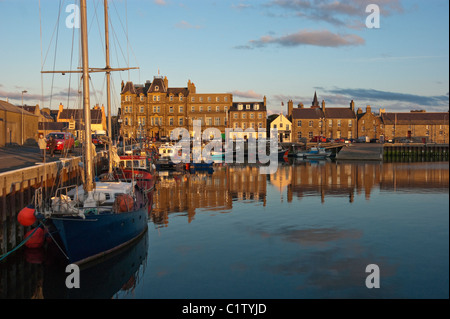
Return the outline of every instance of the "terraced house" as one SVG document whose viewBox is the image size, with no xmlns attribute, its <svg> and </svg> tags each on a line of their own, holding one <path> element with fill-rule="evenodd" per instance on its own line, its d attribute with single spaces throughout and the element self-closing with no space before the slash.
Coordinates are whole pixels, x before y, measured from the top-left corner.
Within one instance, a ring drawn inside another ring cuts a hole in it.
<svg viewBox="0 0 450 319">
<path fill-rule="evenodd" d="M 308 141 L 317 136 L 321 136 L 334 139 L 339 138 L 355 138 L 357 135 L 357 122 L 354 110 L 354 104 L 352 100 L 349 108 L 341 107 L 326 107 L 324 99 L 320 107 L 317 97 L 316 92 L 310 108 L 305 108 L 301 102 L 297 108 L 293 108 L 293 100 L 288 101 L 288 117 L 292 123 L 292 142 Z"/>
<path fill-rule="evenodd" d="M 193 135 L 193 120 L 201 121 L 202 131 L 210 127 L 218 128 L 223 135 L 227 126 L 227 114 L 232 104 L 232 93 L 197 93 L 195 84 L 189 80 L 186 87 L 169 87 L 167 77 L 155 76 L 152 82 L 148 81 L 143 85 L 135 85 L 131 82 L 122 83 L 121 98 L 121 115 L 122 125 L 121 132 L 125 137 L 140 138 L 146 137 L 158 139 L 170 137 L 174 129 L 178 127 L 185 128 Z"/>
</svg>

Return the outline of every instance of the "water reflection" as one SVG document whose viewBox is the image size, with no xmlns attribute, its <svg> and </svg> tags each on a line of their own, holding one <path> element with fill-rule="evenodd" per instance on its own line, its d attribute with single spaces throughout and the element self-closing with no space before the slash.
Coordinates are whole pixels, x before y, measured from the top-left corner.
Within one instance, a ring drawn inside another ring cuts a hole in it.
<svg viewBox="0 0 450 319">
<path fill-rule="evenodd" d="M 152 219 L 155 224 L 162 226 L 168 226 L 170 213 L 178 213 L 182 216 L 187 216 L 189 223 L 194 219 L 196 212 L 206 211 L 230 212 L 234 201 L 252 201 L 261 202 L 264 207 L 267 203 L 267 189 L 269 185 L 277 190 L 280 194 L 280 202 L 287 198 L 287 202 L 292 202 L 294 198 L 301 199 L 308 196 L 320 196 L 323 204 L 327 197 L 348 197 L 349 202 L 353 203 L 356 195 L 364 194 L 365 199 L 369 200 L 372 193 L 375 189 L 385 192 L 404 192 L 425 193 L 429 192 L 448 193 L 449 171 L 448 162 L 423 162 L 401 163 L 316 161 L 291 160 L 279 164 L 278 170 L 273 175 L 261 175 L 257 165 L 245 164 L 234 164 L 226 166 L 217 166 L 212 174 L 205 172 L 197 172 L 193 175 L 178 172 L 161 177 L 154 195 L 154 206 L 152 214 Z"/>
</svg>

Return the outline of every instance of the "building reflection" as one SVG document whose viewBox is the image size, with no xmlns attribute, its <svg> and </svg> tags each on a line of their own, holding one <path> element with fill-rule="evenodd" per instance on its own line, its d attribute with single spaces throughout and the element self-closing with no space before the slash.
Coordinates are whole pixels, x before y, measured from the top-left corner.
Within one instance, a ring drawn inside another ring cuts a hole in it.
<svg viewBox="0 0 450 319">
<path fill-rule="evenodd" d="M 176 213 L 187 216 L 188 222 L 192 221 L 198 211 L 205 211 L 230 212 L 234 201 L 244 201 L 248 200 L 261 202 L 266 207 L 267 192 L 280 192 L 280 202 L 286 197 L 288 202 L 308 196 L 320 197 L 321 203 L 325 202 L 327 197 L 347 197 L 350 203 L 362 196 L 368 201 L 375 190 L 383 192 L 404 191 L 424 192 L 435 191 L 448 192 L 449 180 L 449 168 L 447 162 L 390 163 L 375 162 L 292 161 L 278 165 L 278 169 L 273 175 L 266 175 L 260 174 L 259 165 L 245 164 L 235 164 L 227 166 L 216 166 L 213 173 L 203 172 L 197 172 L 193 174 L 177 172 L 162 177 L 158 183 L 154 195 L 154 205 L 151 218 L 156 225 L 168 226 L 169 214 Z"/>
</svg>

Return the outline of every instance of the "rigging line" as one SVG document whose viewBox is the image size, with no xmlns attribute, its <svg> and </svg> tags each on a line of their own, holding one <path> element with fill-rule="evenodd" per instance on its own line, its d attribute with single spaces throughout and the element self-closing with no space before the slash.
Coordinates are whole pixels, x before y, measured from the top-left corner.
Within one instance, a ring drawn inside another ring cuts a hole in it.
<svg viewBox="0 0 450 319">
<path fill-rule="evenodd" d="M 70 66 L 69 70 L 72 70 L 73 55 L 74 47 L 75 29 L 76 28 L 72 28 L 72 44 L 70 60 Z M 69 85 L 67 99 L 67 107 L 69 108 L 70 95 L 71 91 L 71 79 L 72 73 L 69 73 Z"/>
<path fill-rule="evenodd" d="M 43 56 L 42 35 L 42 23 L 41 4 L 41 0 L 39 0 L 39 15 L 40 33 L 40 47 L 41 53 L 40 51 L 41 57 L 41 71 L 43 68 Z M 43 73 L 40 74 L 41 78 L 41 97 L 40 101 L 41 105 L 41 110 L 44 106 L 44 96 L 43 77 Z"/>
<path fill-rule="evenodd" d="M 128 69 L 130 67 L 129 60 L 129 39 L 128 34 L 129 36 L 128 27 L 128 12 L 127 0 L 125 0 L 125 8 L 126 26 L 126 30 L 127 48 L 127 65 Z M 130 70 L 128 70 L 128 79 L 130 82 Z"/>
<path fill-rule="evenodd" d="M 59 5 L 58 15 L 57 22 L 57 28 L 55 44 L 55 48 L 53 64 L 53 71 L 55 71 L 56 61 L 56 54 L 58 45 L 59 29 L 59 23 L 61 14 L 62 2 L 61 0 L 60 0 Z M 49 106 L 51 109 L 51 105 L 53 96 L 53 90 L 55 74 L 54 72 L 52 75 L 52 80 L 50 96 Z"/>
</svg>

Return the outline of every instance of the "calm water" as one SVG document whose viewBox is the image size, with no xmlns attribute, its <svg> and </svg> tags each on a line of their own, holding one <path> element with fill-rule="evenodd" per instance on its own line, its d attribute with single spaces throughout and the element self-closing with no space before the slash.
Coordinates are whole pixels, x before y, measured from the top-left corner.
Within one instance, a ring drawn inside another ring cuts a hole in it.
<svg viewBox="0 0 450 319">
<path fill-rule="evenodd" d="M 64 286 L 65 274 L 47 262 L 24 265 L 24 271 L 32 272 L 36 283 L 32 288 L 28 282 L 29 297 L 59 298 L 64 297 L 92 298 L 175 299 L 216 298 L 221 299 L 266 298 L 270 299 L 315 298 L 449 298 L 449 163 L 369 163 L 298 162 L 280 165 L 275 175 L 260 175 L 258 167 L 249 165 L 217 167 L 213 174 L 199 173 L 192 175 L 171 174 L 161 178 L 154 195 L 154 206 L 147 234 L 134 246 L 105 263 L 81 272 L 81 289 L 69 292 Z M 377 264 L 380 270 L 380 289 L 368 289 L 365 284 L 368 275 L 365 271 L 368 264 Z M 11 292 L 3 291 L 3 297 L 21 297 Z M 3 272 L 12 270 L 11 260 L 8 267 L 0 268 Z M 11 280 L 9 276 L 3 275 L 0 280 Z M 23 259 L 15 257 L 18 263 Z"/>
</svg>

